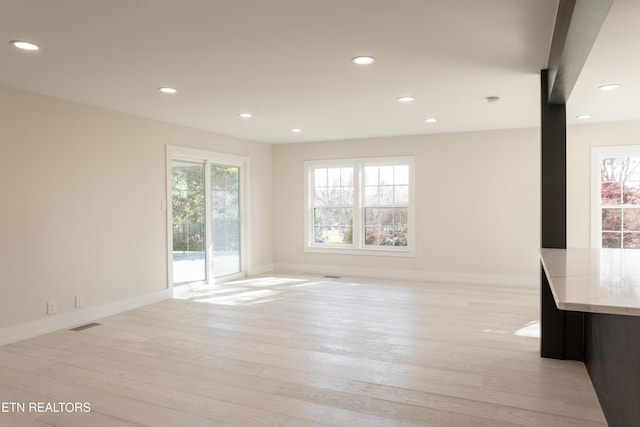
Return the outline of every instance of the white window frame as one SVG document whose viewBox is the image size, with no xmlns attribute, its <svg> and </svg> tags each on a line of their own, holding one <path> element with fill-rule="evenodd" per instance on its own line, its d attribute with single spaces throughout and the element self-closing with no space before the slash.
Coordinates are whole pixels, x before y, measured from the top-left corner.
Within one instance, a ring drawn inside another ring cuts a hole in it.
<svg viewBox="0 0 640 427">
<path fill-rule="evenodd" d="M 411 156 L 399 157 L 363 158 L 305 161 L 304 166 L 304 199 L 305 203 L 304 212 L 304 252 L 362 255 L 390 256 L 403 257 L 415 257 L 416 246 L 415 213 L 415 159 Z M 409 165 L 409 190 L 407 246 L 365 246 L 364 225 L 364 212 L 363 175 L 365 166 L 389 166 L 392 165 Z M 329 245 L 315 243 L 313 213 L 314 184 L 313 169 L 318 168 L 350 167 L 354 167 L 353 239 L 352 244 Z"/>
<path fill-rule="evenodd" d="M 627 157 L 640 157 L 640 145 L 628 145 L 626 146 L 616 146 L 592 147 L 591 152 L 591 216 L 590 220 L 591 226 L 591 234 L 590 239 L 592 248 L 602 248 L 602 208 L 600 203 L 601 199 L 601 163 L 604 158 Z"/>
</svg>

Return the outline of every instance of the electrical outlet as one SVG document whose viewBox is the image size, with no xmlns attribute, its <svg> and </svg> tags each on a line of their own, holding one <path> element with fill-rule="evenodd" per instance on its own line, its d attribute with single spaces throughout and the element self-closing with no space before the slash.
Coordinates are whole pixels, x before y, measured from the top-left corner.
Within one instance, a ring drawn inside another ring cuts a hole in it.
<svg viewBox="0 0 640 427">
<path fill-rule="evenodd" d="M 57 305 L 56 301 L 52 300 L 51 300 L 47 302 L 47 314 L 50 315 L 57 313 Z"/>
<path fill-rule="evenodd" d="M 75 296 L 75 306 L 76 308 L 80 308 L 84 306 L 84 296 L 80 295 L 76 295 L 78 296 Z"/>
</svg>

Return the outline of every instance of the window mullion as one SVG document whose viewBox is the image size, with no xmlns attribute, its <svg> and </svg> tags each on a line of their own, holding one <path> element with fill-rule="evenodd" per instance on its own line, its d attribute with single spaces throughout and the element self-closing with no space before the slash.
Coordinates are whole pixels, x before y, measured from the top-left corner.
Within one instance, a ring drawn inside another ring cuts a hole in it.
<svg viewBox="0 0 640 427">
<path fill-rule="evenodd" d="M 362 166 L 360 163 L 354 165 L 354 196 L 353 219 L 353 243 L 355 248 L 362 249 L 363 247 L 363 234 L 362 226 L 363 228 L 362 199 Z"/>
</svg>

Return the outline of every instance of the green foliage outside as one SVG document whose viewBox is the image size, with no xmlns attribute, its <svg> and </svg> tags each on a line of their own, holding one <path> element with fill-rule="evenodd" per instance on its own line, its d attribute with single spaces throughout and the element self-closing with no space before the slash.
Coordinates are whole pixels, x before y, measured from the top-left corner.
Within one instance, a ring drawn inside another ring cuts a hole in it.
<svg viewBox="0 0 640 427">
<path fill-rule="evenodd" d="M 188 165 L 174 166 L 172 170 L 172 203 L 173 225 L 173 251 L 204 251 L 204 169 L 202 165 Z"/>
<path fill-rule="evenodd" d="M 173 165 L 172 172 L 173 251 L 205 251 L 205 198 L 204 165 L 200 164 L 179 163 Z M 240 195 L 239 168 L 235 167 L 219 165 L 212 165 L 211 170 L 211 204 L 212 226 L 214 250 L 238 250 L 240 233 L 239 208 Z"/>
</svg>

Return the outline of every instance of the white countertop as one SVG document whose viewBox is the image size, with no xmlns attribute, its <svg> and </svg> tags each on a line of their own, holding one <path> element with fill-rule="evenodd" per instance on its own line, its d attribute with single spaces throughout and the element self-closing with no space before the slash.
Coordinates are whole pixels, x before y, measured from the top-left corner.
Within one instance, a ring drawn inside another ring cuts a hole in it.
<svg viewBox="0 0 640 427">
<path fill-rule="evenodd" d="M 585 312 L 617 314 L 640 316 L 640 250 L 625 249 L 541 249 L 541 259 L 558 309 Z"/>
</svg>

